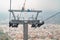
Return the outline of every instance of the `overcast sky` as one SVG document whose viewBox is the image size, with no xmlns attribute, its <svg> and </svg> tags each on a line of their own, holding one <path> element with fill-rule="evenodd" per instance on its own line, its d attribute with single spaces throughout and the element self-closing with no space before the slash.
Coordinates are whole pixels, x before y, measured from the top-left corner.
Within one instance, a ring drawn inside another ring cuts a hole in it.
<svg viewBox="0 0 60 40">
<path fill-rule="evenodd" d="M 60 9 L 60 0 L 26 0 L 26 4 L 25 6 L 26 10 L 27 8 L 38 9 Z M 0 8 L 1 10 L 0 11 L 5 11 L 9 9 L 9 1 L 11 0 L 1 0 L 0 3 Z M 12 0 L 12 8 L 14 9 L 15 8 L 16 9 L 20 9 L 22 6 L 24 2 L 24 0 Z"/>
<path fill-rule="evenodd" d="M 25 9 L 39 9 L 43 11 L 42 13 L 55 13 L 60 11 L 60 0 L 26 0 L 26 5 L 25 5 Z M 9 5 L 10 3 L 9 2 L 10 0 L 0 0 L 0 21 L 3 21 L 4 19 L 7 21 L 9 16 L 8 14 L 10 13 L 8 11 L 9 10 Z M 12 9 L 21 9 L 22 6 L 23 6 L 24 0 L 12 0 Z M 50 15 L 50 14 L 49 15 Z M 51 14 L 52 15 L 52 14 Z"/>
</svg>

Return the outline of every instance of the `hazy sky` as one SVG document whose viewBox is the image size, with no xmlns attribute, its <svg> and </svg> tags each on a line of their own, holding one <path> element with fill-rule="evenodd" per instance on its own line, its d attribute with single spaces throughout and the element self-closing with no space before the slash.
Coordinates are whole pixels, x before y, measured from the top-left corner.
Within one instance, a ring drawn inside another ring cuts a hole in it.
<svg viewBox="0 0 60 40">
<path fill-rule="evenodd" d="M 27 0 L 26 3 L 25 8 L 28 9 L 26 8 L 38 9 L 60 9 L 60 0 Z M 1 0 L 0 3 L 0 8 L 1 10 L 0 11 L 5 11 L 9 9 L 9 1 L 11 0 Z M 24 0 L 12 0 L 12 8 L 19 9 L 21 8 L 24 2 Z"/>
<path fill-rule="evenodd" d="M 43 14 L 41 15 L 46 16 L 46 14 L 44 15 L 44 13 L 47 13 L 48 15 L 52 15 L 52 13 L 60 12 L 60 0 L 28 0 L 26 1 L 25 9 L 39 9 L 42 10 L 43 12 L 42 12 Z M 9 2 L 10 0 L 0 0 L 0 22 L 4 22 L 3 20 L 6 20 L 7 21 L 9 16 L 9 13 L 8 10 L 9 10 Z M 12 9 L 21 9 L 22 6 L 23 6 L 24 0 L 12 0 Z M 51 14 L 50 13 L 51 13 Z M 59 16 L 60 17 L 60 16 Z M 59 19 L 59 18 L 58 19 Z"/>
</svg>

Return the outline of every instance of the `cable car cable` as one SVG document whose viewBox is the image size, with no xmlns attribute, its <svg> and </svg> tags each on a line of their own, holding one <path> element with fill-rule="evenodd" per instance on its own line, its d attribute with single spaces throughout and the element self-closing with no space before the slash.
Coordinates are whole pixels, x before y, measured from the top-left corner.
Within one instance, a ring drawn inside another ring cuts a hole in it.
<svg viewBox="0 0 60 40">
<path fill-rule="evenodd" d="M 55 16 L 59 14 L 60 14 L 60 12 L 59 12 L 57 13 L 56 13 L 53 15 L 49 17 L 42 21 L 46 21 Z"/>
</svg>

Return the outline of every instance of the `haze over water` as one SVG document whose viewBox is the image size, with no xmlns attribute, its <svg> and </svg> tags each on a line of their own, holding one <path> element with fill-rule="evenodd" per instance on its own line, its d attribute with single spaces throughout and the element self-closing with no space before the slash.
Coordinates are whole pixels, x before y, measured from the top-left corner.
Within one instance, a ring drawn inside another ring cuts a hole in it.
<svg viewBox="0 0 60 40">
<path fill-rule="evenodd" d="M 60 12 L 60 0 L 27 0 L 26 2 L 25 9 L 36 9 L 34 10 L 38 9 L 36 10 L 42 10 L 42 13 L 39 14 L 38 19 L 43 20 L 44 20 L 54 14 Z M 0 3 L 0 24 L 3 23 L 7 23 L 9 19 L 9 11 L 8 13 L 9 7 L 9 0 L 1 0 Z M 22 5 L 23 7 L 24 0 L 12 0 L 12 9 L 21 9 Z M 46 23 L 49 23 L 60 24 L 60 14 L 59 14 L 55 16 L 46 21 Z M 30 15 L 34 15 L 35 18 L 36 14 L 37 13 L 33 14 L 35 13 L 31 14 L 29 12 L 29 15 L 27 15 L 27 17 L 30 16 Z M 22 14 L 24 15 L 26 14 Z M 25 16 L 25 17 L 26 17 L 26 16 Z"/>
</svg>

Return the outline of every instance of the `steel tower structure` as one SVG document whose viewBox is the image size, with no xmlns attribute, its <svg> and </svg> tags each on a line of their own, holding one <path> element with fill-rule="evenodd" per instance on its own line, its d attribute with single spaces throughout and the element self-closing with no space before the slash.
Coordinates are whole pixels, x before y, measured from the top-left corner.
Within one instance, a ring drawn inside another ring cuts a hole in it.
<svg viewBox="0 0 60 40">
<path fill-rule="evenodd" d="M 24 37 L 23 39 L 26 40 L 28 40 L 28 24 L 31 24 L 33 28 L 34 27 L 36 27 L 34 28 L 39 27 L 44 24 L 44 21 L 40 22 L 41 21 L 37 19 L 40 12 L 43 12 L 40 10 L 25 10 L 25 6 L 26 0 L 25 1 L 21 10 L 12 10 L 11 7 L 11 0 L 10 1 L 10 10 L 9 8 L 10 15 L 12 12 L 12 14 L 14 18 L 14 19 L 9 21 L 9 27 L 18 27 L 19 24 L 23 24 L 23 31 L 24 35 L 23 33 Z M 36 12 L 37 14 L 35 20 L 17 20 L 14 14 L 14 12 Z"/>
</svg>

